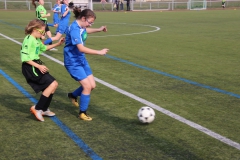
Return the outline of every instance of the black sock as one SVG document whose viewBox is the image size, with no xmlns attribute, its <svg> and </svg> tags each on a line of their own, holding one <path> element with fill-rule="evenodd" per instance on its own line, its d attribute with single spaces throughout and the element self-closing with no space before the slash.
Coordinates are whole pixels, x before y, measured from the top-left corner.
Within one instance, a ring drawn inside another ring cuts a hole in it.
<svg viewBox="0 0 240 160">
<path fill-rule="evenodd" d="M 46 111 L 50 105 L 50 104 L 52 100 L 53 94 L 50 94 L 49 97 L 46 98 L 48 98 L 43 110 L 44 111 Z"/>
<path fill-rule="evenodd" d="M 46 97 L 42 94 L 38 102 L 35 107 L 36 110 L 44 110 L 44 106 L 45 106 L 48 100 L 48 97 Z"/>
</svg>

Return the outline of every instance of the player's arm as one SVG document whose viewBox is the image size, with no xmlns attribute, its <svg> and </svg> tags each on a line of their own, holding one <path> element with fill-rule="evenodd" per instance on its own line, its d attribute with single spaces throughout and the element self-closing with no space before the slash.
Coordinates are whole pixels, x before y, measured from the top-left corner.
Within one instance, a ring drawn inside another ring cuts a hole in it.
<svg viewBox="0 0 240 160">
<path fill-rule="evenodd" d="M 62 17 L 64 17 L 68 14 L 69 10 L 68 6 L 67 8 L 66 6 L 65 11 L 62 15 Z"/>
<path fill-rule="evenodd" d="M 45 50 L 49 50 L 53 48 L 61 45 L 65 42 L 65 38 L 63 36 L 58 42 L 51 45 L 46 45 L 47 49 Z"/>
<path fill-rule="evenodd" d="M 51 16 L 51 14 L 49 13 L 45 14 L 42 10 L 40 13 L 40 14 L 42 18 L 45 18 Z"/>
<path fill-rule="evenodd" d="M 31 60 L 30 61 L 26 61 L 25 63 L 29 63 L 28 64 L 33 66 L 39 69 L 43 74 L 47 72 L 48 72 L 49 69 L 44 65 L 39 64 Z"/>
<path fill-rule="evenodd" d="M 102 26 L 99 28 L 86 28 L 87 33 L 90 33 L 88 34 L 104 31 L 102 32 L 107 32 L 107 26 Z"/>
<path fill-rule="evenodd" d="M 77 48 L 80 49 L 78 50 L 87 54 L 91 54 L 104 55 L 108 52 L 109 49 L 105 49 L 107 48 L 100 50 L 96 50 L 85 47 L 83 44 L 77 44 Z"/>
<path fill-rule="evenodd" d="M 55 9 L 51 10 L 55 13 L 57 13 L 59 12 Z"/>
</svg>

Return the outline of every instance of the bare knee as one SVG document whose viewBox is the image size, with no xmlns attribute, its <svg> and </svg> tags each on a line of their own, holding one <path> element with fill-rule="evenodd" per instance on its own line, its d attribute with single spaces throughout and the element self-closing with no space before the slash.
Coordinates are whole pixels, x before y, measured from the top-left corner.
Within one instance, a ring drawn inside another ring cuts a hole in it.
<svg viewBox="0 0 240 160">
<path fill-rule="evenodd" d="M 52 82 L 51 85 L 54 90 L 55 91 L 58 86 L 58 82 L 56 80 Z"/>
<path fill-rule="evenodd" d="M 94 84 L 91 89 L 92 90 L 96 88 L 96 84 Z"/>
<path fill-rule="evenodd" d="M 83 93 L 86 94 L 90 94 L 92 90 L 96 87 L 96 85 L 92 86 L 93 85 L 87 85 L 83 86 L 83 91 L 84 89 Z"/>
<path fill-rule="evenodd" d="M 91 92 L 92 89 L 91 86 L 87 86 L 83 87 L 86 92 Z"/>
</svg>

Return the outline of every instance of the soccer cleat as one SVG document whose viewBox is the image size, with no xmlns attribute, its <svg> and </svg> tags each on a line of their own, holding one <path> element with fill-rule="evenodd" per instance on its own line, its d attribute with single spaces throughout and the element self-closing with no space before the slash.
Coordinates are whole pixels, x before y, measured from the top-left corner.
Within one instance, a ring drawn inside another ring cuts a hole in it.
<svg viewBox="0 0 240 160">
<path fill-rule="evenodd" d="M 50 51 L 57 51 L 59 50 L 55 48 L 51 48 L 53 49 L 50 49 Z"/>
<path fill-rule="evenodd" d="M 81 120 L 90 121 L 93 119 L 91 117 L 84 113 L 80 113 L 82 114 L 79 114 L 79 117 Z"/>
<path fill-rule="evenodd" d="M 75 107 L 79 107 L 79 104 L 76 97 L 73 96 L 72 93 L 68 93 L 67 95 L 69 99 L 70 99 L 72 103 Z"/>
<path fill-rule="evenodd" d="M 55 113 L 51 111 L 48 109 L 47 110 L 42 112 L 43 117 L 44 116 L 46 116 L 50 117 L 55 116 Z"/>
<path fill-rule="evenodd" d="M 43 116 L 42 115 L 42 110 L 37 110 L 36 111 L 35 106 L 33 106 L 30 108 L 30 112 L 35 115 L 35 116 L 39 121 L 43 122 L 44 120 Z"/>
</svg>

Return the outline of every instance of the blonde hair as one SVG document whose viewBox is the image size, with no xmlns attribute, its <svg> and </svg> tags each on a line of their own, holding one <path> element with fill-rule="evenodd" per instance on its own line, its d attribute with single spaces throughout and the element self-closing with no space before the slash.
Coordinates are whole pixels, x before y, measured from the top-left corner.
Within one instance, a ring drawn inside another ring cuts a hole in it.
<svg viewBox="0 0 240 160">
<path fill-rule="evenodd" d="M 26 27 L 25 28 L 25 34 L 30 34 L 34 31 L 32 30 L 38 28 L 42 28 L 42 27 L 47 25 L 42 21 L 38 19 L 33 19 L 35 20 L 30 21 Z"/>
</svg>

